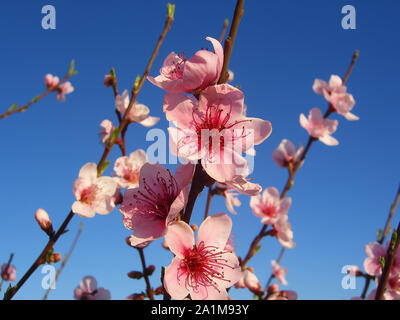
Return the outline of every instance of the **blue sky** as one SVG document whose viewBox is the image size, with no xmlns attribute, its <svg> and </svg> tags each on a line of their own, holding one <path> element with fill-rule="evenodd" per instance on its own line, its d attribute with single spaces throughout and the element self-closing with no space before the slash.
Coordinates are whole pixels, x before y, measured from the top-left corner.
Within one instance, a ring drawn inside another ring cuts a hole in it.
<svg viewBox="0 0 400 320">
<path fill-rule="evenodd" d="M 365 244 L 376 239 L 377 229 L 383 227 L 399 182 L 398 75 L 400 71 L 398 33 L 400 4 L 396 1 L 247 1 L 229 66 L 235 73 L 234 85 L 240 85 L 244 93 L 249 115 L 271 120 L 273 128 L 272 136 L 258 147 L 255 162 L 255 181 L 265 187 L 274 186 L 281 190 L 287 178 L 286 172 L 275 165 L 270 155 L 283 138 L 288 138 L 297 145 L 306 143 L 308 135 L 298 122 L 300 112 L 307 114 L 312 107 L 327 108 L 324 99 L 312 92 L 314 78 L 328 79 L 331 74 L 344 75 L 355 49 L 360 49 L 360 58 L 348 82 L 348 89 L 357 100 L 353 112 L 361 117 L 358 122 L 350 122 L 335 114 L 340 126 L 334 135 L 341 143 L 336 147 L 328 147 L 319 142 L 314 144 L 289 194 L 294 200 L 289 215 L 297 247 L 286 252 L 282 265 L 288 267 L 288 289 L 297 290 L 300 299 L 347 299 L 360 294 L 364 284 L 362 279 L 357 279 L 357 290 L 343 290 L 341 268 L 348 264 L 363 265 Z M 0 121 L 1 148 L 0 221 L 0 262 L 7 261 L 10 252 L 14 252 L 18 280 L 29 267 L 46 243 L 46 238 L 34 221 L 34 213 L 40 206 L 49 213 L 55 226 L 61 225 L 73 202 L 72 186 L 82 164 L 99 161 L 103 149 L 98 137 L 99 123 L 107 117 L 116 123 L 112 91 L 102 85 L 103 78 L 112 66 L 116 68 L 120 91 L 131 86 L 137 74 L 142 73 L 164 24 L 166 1 L 40 1 L 3 1 L 0 6 L 1 71 L 0 86 L 0 114 L 14 103 L 24 104 L 44 90 L 43 78 L 47 72 L 63 76 L 74 58 L 79 72 L 71 81 L 76 90 L 61 104 L 51 95 L 27 111 Z M 132 293 L 144 290 L 144 281 L 130 280 L 125 273 L 140 269 L 139 255 L 123 241 L 131 233 L 123 227 L 119 210 L 114 210 L 111 214 L 90 219 L 74 217 L 67 233 L 54 248 L 58 252 L 66 254 L 81 221 L 84 230 L 77 246 L 50 299 L 70 299 L 81 278 L 88 274 L 95 276 L 100 285 L 110 290 L 113 299 L 123 299 Z M 188 57 L 201 48 L 209 46 L 206 36 L 218 37 L 224 20 L 232 17 L 235 1 L 177 1 L 174 23 L 163 44 L 150 74 L 156 75 L 165 57 L 172 51 L 185 51 Z M 241 196 L 242 205 L 232 218 L 237 253 L 243 256 L 261 224 L 251 211 L 248 197 Z M 275 239 L 267 238 L 262 241 L 262 249 L 250 263 L 263 285 L 270 274 L 270 261 L 278 256 L 280 248 Z M 163 118 L 156 127 L 165 130 L 168 124 L 162 113 L 163 91 L 147 82 L 137 99 L 151 108 L 152 115 Z M 161 265 L 168 265 L 172 257 L 156 240 L 146 251 L 147 262 L 158 266 L 151 279 L 154 286 L 158 285 Z M 16 295 L 15 299 L 41 299 L 45 293 L 41 286 L 42 275 L 39 269 Z M 151 142 L 145 141 L 146 129 L 131 126 L 127 135 L 127 150 L 147 149 Z M 341 8 L 347 4 L 355 5 L 357 15 L 357 30 L 343 30 Z M 56 30 L 43 30 L 41 9 L 47 3 L 56 7 Z M 197 201 L 192 222 L 199 223 L 205 208 L 205 193 Z M 226 211 L 223 198 L 214 198 L 211 213 Z M 248 291 L 232 290 L 232 298 L 252 298 Z M 109 157 L 113 162 L 119 155 L 119 151 L 116 147 Z M 396 214 L 393 225 L 399 222 Z"/>
</svg>

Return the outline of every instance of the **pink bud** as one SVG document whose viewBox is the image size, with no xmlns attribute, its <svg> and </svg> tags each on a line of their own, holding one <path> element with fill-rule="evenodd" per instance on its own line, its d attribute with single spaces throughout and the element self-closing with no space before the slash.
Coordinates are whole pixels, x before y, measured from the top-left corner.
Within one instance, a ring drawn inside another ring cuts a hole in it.
<svg viewBox="0 0 400 320">
<path fill-rule="evenodd" d="M 106 86 L 108 88 L 112 86 L 113 86 L 114 82 L 113 78 L 112 76 L 108 74 L 109 75 L 105 75 L 104 78 L 104 83 L 103 81 L 104 86 Z"/>
<path fill-rule="evenodd" d="M 54 231 L 53 230 L 52 223 L 46 211 L 41 208 L 40 208 L 36 211 L 35 216 L 35 218 L 39 225 L 41 229 L 45 232 L 50 236 L 52 235 Z"/>
<path fill-rule="evenodd" d="M 53 74 L 47 74 L 45 77 L 45 84 L 47 88 L 49 88 L 57 86 L 59 83 L 59 78 L 56 76 L 51 75 Z"/>
<path fill-rule="evenodd" d="M 271 294 L 278 293 L 279 292 L 279 288 L 278 284 L 273 284 L 269 286 L 267 292 L 269 293 L 267 294 Z"/>
<path fill-rule="evenodd" d="M 51 255 L 49 261 L 49 262 L 54 263 L 56 263 L 62 260 L 62 257 L 60 253 L 55 253 Z"/>
</svg>

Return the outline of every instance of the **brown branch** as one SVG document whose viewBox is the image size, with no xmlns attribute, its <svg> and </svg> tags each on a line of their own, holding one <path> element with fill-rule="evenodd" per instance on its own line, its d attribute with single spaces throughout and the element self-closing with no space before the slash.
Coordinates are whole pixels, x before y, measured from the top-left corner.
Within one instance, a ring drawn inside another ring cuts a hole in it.
<svg viewBox="0 0 400 320">
<path fill-rule="evenodd" d="M 4 300 L 10 300 L 18 291 L 26 281 L 33 273 L 43 262 L 46 256 L 50 249 L 52 249 L 54 245 L 59 238 L 64 232 L 67 226 L 74 215 L 74 214 L 71 210 L 61 226 L 55 235 L 49 240 L 47 244 L 33 264 L 15 286 L 9 289 L 4 296 Z"/>
<path fill-rule="evenodd" d="M 229 77 L 228 70 L 229 63 L 234 43 L 240 22 L 244 12 L 243 8 L 244 6 L 244 0 L 238 0 L 235 9 L 229 34 L 225 40 L 224 47 L 224 61 L 220 77 L 218 84 L 225 83 Z"/>
<path fill-rule="evenodd" d="M 47 300 L 47 299 L 52 287 L 53 287 L 57 280 L 58 280 L 59 276 L 65 267 L 76 245 L 82 231 L 82 224 L 81 222 L 78 231 L 70 248 L 68 252 L 65 256 L 62 263 L 61 264 L 60 268 L 57 270 L 55 278 L 52 282 L 50 286 L 46 292 L 43 298 L 43 300 Z"/>
<path fill-rule="evenodd" d="M 45 97 L 50 93 L 58 90 L 59 86 L 62 84 L 73 75 L 73 74 L 69 72 L 57 85 L 50 87 L 48 87 L 46 91 L 32 99 L 31 101 L 24 105 L 20 107 L 12 108 L 12 107 L 6 112 L 2 114 L 0 114 L 0 119 L 3 119 L 8 117 L 13 114 L 18 113 L 24 112 L 32 105 Z"/>
<path fill-rule="evenodd" d="M 143 248 L 140 248 L 136 247 L 139 253 L 142 265 L 143 272 L 143 276 L 145 280 L 146 284 L 146 288 L 147 296 L 148 296 L 150 300 L 154 300 L 153 290 L 151 286 L 148 274 L 144 255 Z"/>
<path fill-rule="evenodd" d="M 208 187 L 208 191 L 207 198 L 206 207 L 204 215 L 204 218 L 205 220 L 208 216 L 211 202 L 213 195 L 212 187 Z"/>
<path fill-rule="evenodd" d="M 170 28 L 173 21 L 173 10 L 169 9 L 173 6 L 168 5 L 168 14 L 164 29 L 158 41 L 141 79 L 138 84 L 136 81 L 132 90 L 132 97 L 128 107 L 122 120 L 122 124 L 119 128 L 117 136 L 121 133 L 122 129 L 129 123 L 128 115 L 145 80 L 156 57 L 165 36 Z M 50 249 L 52 249 L 57 240 L 64 232 L 67 226 L 74 215 L 75 214 L 71 210 L 62 225 L 53 238 L 51 238 L 39 256 L 18 283 L 5 294 L 4 300 L 10 300 L 26 281 L 41 264 L 44 258 Z M 116 140 L 107 143 L 100 161 L 97 166 L 98 174 L 100 173 L 107 158 Z"/>
</svg>

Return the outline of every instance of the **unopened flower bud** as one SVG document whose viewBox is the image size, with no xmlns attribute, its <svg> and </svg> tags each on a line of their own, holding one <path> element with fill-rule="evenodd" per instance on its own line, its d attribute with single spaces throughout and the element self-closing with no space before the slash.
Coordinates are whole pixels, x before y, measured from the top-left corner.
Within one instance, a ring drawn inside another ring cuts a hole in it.
<svg viewBox="0 0 400 320">
<path fill-rule="evenodd" d="M 153 265 L 151 265 L 147 267 L 146 270 L 146 275 L 150 276 L 151 275 L 152 275 L 155 270 L 156 267 Z"/>
<path fill-rule="evenodd" d="M 53 235 L 54 231 L 52 225 L 52 223 L 46 211 L 40 208 L 36 211 L 35 216 L 35 218 L 38 223 L 40 227 L 46 234 L 50 236 Z"/>
<path fill-rule="evenodd" d="M 267 290 L 267 291 L 269 295 L 272 294 L 277 293 L 279 292 L 279 288 L 278 284 L 273 284 L 269 286 Z"/>
<path fill-rule="evenodd" d="M 10 264 L 4 263 L 1 267 L 1 278 L 2 280 L 12 282 L 16 280 L 16 270 L 15 266 Z"/>
<path fill-rule="evenodd" d="M 127 274 L 129 278 L 134 279 L 139 279 L 143 277 L 143 273 L 138 271 L 132 271 Z"/>
<path fill-rule="evenodd" d="M 62 260 L 62 257 L 60 253 L 55 253 L 51 255 L 49 259 L 49 262 L 54 263 L 56 263 Z"/>
<path fill-rule="evenodd" d="M 106 86 L 108 88 L 112 86 L 113 86 L 114 82 L 114 78 L 111 75 L 107 74 L 109 75 L 105 75 L 104 78 L 104 83 L 103 81 L 104 86 Z"/>
</svg>

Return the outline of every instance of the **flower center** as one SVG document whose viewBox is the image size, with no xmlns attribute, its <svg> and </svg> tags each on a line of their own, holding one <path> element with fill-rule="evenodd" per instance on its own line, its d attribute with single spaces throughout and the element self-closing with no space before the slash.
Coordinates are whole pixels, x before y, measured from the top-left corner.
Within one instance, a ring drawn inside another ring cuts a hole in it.
<svg viewBox="0 0 400 320">
<path fill-rule="evenodd" d="M 198 138 L 198 144 L 199 150 L 205 145 L 207 145 L 210 153 L 216 146 L 213 144 L 219 144 L 221 150 L 222 150 L 226 141 L 224 141 L 224 136 L 219 134 L 224 130 L 232 129 L 236 126 L 244 122 L 250 121 L 252 120 L 242 120 L 230 122 L 232 110 L 231 104 L 227 112 L 219 103 L 211 105 L 207 106 L 205 114 L 199 115 L 196 111 L 192 112 L 192 119 Z M 244 139 L 248 134 L 244 126 L 242 129 L 235 129 L 233 134 L 231 135 L 232 142 L 237 139 Z M 202 144 L 202 139 L 206 140 Z"/>
<path fill-rule="evenodd" d="M 271 204 L 267 203 L 269 204 L 267 204 L 262 207 L 262 211 L 266 216 L 271 217 L 271 218 L 275 216 L 277 211 L 275 206 Z"/>
<path fill-rule="evenodd" d="M 160 73 L 162 74 L 169 79 L 172 80 L 182 79 L 183 75 L 184 67 L 186 60 L 185 54 L 184 53 L 182 54 L 176 55 L 161 68 Z"/>
<path fill-rule="evenodd" d="M 136 184 L 139 180 L 139 174 L 138 170 L 128 169 L 129 170 L 125 170 L 123 177 L 124 180 L 132 184 Z"/>
<path fill-rule="evenodd" d="M 155 216 L 160 219 L 165 220 L 168 215 L 171 206 L 174 201 L 178 195 L 180 191 L 180 189 L 175 179 L 169 170 L 167 170 L 169 175 L 167 178 L 163 177 L 158 170 L 156 177 L 156 181 L 151 184 L 147 182 L 146 178 L 142 178 L 144 188 L 145 192 L 138 190 L 139 196 L 134 194 L 134 197 L 137 201 L 138 208 L 142 214 L 147 214 L 151 216 Z"/>
<path fill-rule="evenodd" d="M 84 189 L 81 193 L 81 197 L 80 201 L 86 204 L 91 205 L 92 205 L 96 197 L 97 190 L 97 186 L 94 184 Z"/>
<path fill-rule="evenodd" d="M 186 288 L 190 288 L 197 293 L 200 287 L 212 287 L 220 292 L 217 282 L 215 280 L 230 282 L 230 280 L 225 278 L 224 268 L 229 268 L 233 269 L 233 267 L 229 265 L 227 260 L 222 255 L 229 252 L 213 246 L 205 246 L 203 241 L 198 246 L 194 245 L 192 249 L 187 251 L 183 260 L 181 261 L 177 275 L 178 281 L 179 282 L 183 276 L 184 278 Z"/>
</svg>

